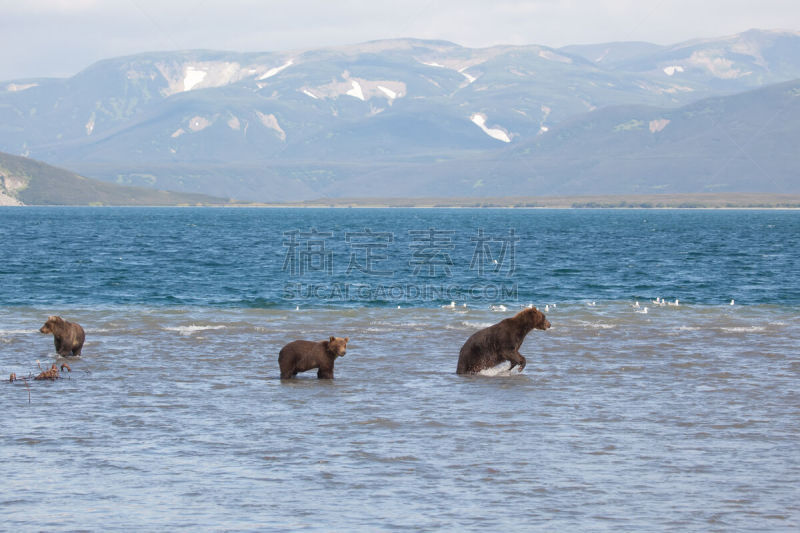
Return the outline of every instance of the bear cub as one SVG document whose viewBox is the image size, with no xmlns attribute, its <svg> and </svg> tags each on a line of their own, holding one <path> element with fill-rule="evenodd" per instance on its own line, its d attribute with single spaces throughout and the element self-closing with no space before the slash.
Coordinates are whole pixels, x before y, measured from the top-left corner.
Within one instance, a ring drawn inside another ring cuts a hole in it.
<svg viewBox="0 0 800 533">
<path fill-rule="evenodd" d="M 321 379 L 333 379 L 334 363 L 335 359 L 345 355 L 349 337 L 342 338 L 331 336 L 329 340 L 317 342 L 302 340 L 293 341 L 283 347 L 280 352 L 278 360 L 282 379 L 290 379 L 300 372 L 318 368 L 317 377 Z"/>
<path fill-rule="evenodd" d="M 59 316 L 50 316 L 46 322 L 39 330 L 41 334 L 53 334 L 56 352 L 63 357 L 76 356 L 80 356 L 85 339 L 85 333 L 83 329 L 79 324 L 66 321 Z"/>
</svg>

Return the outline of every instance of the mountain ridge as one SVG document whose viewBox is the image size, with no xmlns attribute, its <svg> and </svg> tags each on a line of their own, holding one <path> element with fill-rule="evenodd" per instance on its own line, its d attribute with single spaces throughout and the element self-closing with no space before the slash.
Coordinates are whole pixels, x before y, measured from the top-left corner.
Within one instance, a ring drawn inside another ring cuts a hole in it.
<svg viewBox="0 0 800 533">
<path fill-rule="evenodd" d="M 387 194 L 400 194 L 390 167 L 429 168 L 431 162 L 485 160 L 503 156 L 511 147 L 544 143 L 561 126 L 594 110 L 635 105 L 674 110 L 709 97 L 735 94 L 800 78 L 800 33 L 751 30 L 742 34 L 663 46 L 650 43 L 617 43 L 554 48 L 537 45 L 499 46 L 475 49 L 444 41 L 412 39 L 379 40 L 354 45 L 294 51 L 241 53 L 209 50 L 145 53 L 99 61 L 67 79 L 31 79 L 0 83 L 0 150 L 34 157 L 103 181 L 260 201 L 308 199 L 324 195 L 349 194 L 353 183 L 371 181 L 370 187 L 384 186 Z M 525 168 L 503 167 L 513 174 L 525 173 Z M 582 157 L 581 150 L 573 150 L 566 159 Z M 486 184 L 494 180 L 490 174 L 479 178 Z"/>
</svg>

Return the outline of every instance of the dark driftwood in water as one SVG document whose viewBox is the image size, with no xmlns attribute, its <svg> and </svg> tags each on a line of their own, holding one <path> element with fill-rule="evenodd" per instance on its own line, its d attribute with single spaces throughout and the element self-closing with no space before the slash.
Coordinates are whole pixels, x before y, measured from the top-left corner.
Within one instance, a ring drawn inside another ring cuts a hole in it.
<svg viewBox="0 0 800 533">
<path fill-rule="evenodd" d="M 16 381 L 22 381 L 25 385 L 28 392 L 28 402 L 31 402 L 29 379 L 38 380 L 47 380 L 54 381 L 62 378 L 59 371 L 59 369 L 56 364 L 52 364 L 48 370 L 43 370 L 37 361 L 37 365 L 41 371 L 35 378 L 31 372 L 26 376 L 19 377 L 16 373 L 10 373 L 9 382 L 13 383 Z M 71 372 L 70 366 L 65 363 L 61 364 L 60 371 L 66 371 Z"/>
<path fill-rule="evenodd" d="M 59 371 L 56 364 L 52 364 L 50 369 L 43 371 L 33 379 L 38 380 L 42 380 L 46 379 L 53 380 L 61 378 Z M 66 368 L 67 371 L 71 372 L 71 368 L 65 363 L 63 363 L 60 368 L 62 372 Z M 41 369 L 41 366 L 38 367 Z"/>
</svg>

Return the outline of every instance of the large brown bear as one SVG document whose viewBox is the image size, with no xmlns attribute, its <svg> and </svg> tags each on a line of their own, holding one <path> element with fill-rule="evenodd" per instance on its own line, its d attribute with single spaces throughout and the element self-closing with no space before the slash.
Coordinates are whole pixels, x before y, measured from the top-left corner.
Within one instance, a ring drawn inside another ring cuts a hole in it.
<svg viewBox="0 0 800 533">
<path fill-rule="evenodd" d="M 523 342 L 526 335 L 533 329 L 547 330 L 551 324 L 542 313 L 533 306 L 517 313 L 514 317 L 505 319 L 498 323 L 474 333 L 461 348 L 457 368 L 457 374 L 472 374 L 495 366 L 504 361 L 511 361 L 510 370 L 519 364 L 519 373 L 523 370 L 526 364 L 526 359 L 519 353 L 519 349 Z"/>
<path fill-rule="evenodd" d="M 289 343 L 281 349 L 278 360 L 281 373 L 281 379 L 290 379 L 298 373 L 317 368 L 319 369 L 317 375 L 318 379 L 333 379 L 334 363 L 335 359 L 345 355 L 349 337 L 341 338 L 331 336 L 329 340 L 317 342 L 302 340 L 297 340 Z"/>
<path fill-rule="evenodd" d="M 83 329 L 79 324 L 66 321 L 59 316 L 50 316 L 46 322 L 39 331 L 44 334 L 53 333 L 55 348 L 58 354 L 63 357 L 74 356 L 80 356 L 85 339 L 85 333 Z"/>
</svg>

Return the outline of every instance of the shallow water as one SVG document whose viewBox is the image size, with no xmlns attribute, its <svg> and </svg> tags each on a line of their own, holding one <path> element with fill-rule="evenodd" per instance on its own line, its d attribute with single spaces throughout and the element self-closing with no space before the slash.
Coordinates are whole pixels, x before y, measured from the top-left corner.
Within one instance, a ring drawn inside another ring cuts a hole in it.
<svg viewBox="0 0 800 533">
<path fill-rule="evenodd" d="M 598 302 L 595 307 L 565 303 L 550 312 L 551 330 L 531 332 L 521 350 L 529 359 L 523 374 L 502 372 L 496 377 L 454 375 L 458 346 L 476 329 L 508 315 L 483 309 L 262 310 L 130 308 L 111 310 L 66 309 L 64 314 L 83 317 L 89 341 L 65 380 L 12 384 L 0 387 L 4 405 L 11 413 L 0 439 L 5 474 L 0 495 L 5 527 L 12 529 L 86 529 L 146 527 L 156 529 L 315 529 L 616 530 L 794 530 L 800 521 L 799 383 L 799 312 L 777 307 L 683 306 L 636 313 L 628 302 Z M 336 380 L 319 382 L 311 372 L 289 383 L 278 380 L 277 352 L 284 343 L 321 328 L 326 333 L 351 336 L 347 355 L 336 362 Z M 29 328 L 42 316 L 42 309 L 22 308 L 0 312 L 1 373 L 22 375 L 54 361 L 49 339 Z"/>
<path fill-rule="evenodd" d="M 368 222 L 390 225 L 454 227 L 462 245 L 481 225 L 498 233 L 513 223 L 523 237 L 517 258 L 518 297 L 492 301 L 466 298 L 450 306 L 449 298 L 389 301 L 284 299 L 280 266 L 286 255 L 279 238 L 247 248 L 244 244 L 263 220 L 290 229 L 301 214 L 268 212 L 204 210 L 0 210 L 5 247 L 0 265 L 0 378 L 14 372 L 28 381 L 0 382 L 0 403 L 8 413 L 0 435 L 3 481 L 0 485 L 0 530 L 184 529 L 287 530 L 732 531 L 796 531 L 800 525 L 800 355 L 797 216 L 790 213 L 597 212 L 593 213 L 415 212 L 410 220 L 384 210 L 348 216 L 347 210 L 312 212 L 304 223 L 347 230 Z M 473 332 L 514 314 L 532 301 L 546 311 L 553 328 L 530 333 L 520 351 L 529 359 L 523 373 L 499 368 L 478 376 L 455 375 L 459 347 Z M 334 381 L 319 381 L 311 371 L 287 383 L 278 379 L 277 353 L 285 343 L 298 338 L 322 340 L 330 335 L 350 336 L 347 355 L 337 361 Z M 51 338 L 36 331 L 53 312 L 81 323 L 88 334 L 82 357 L 68 361 L 72 370 L 55 382 L 29 379 L 56 361 Z M 35 235 L 57 225 L 92 233 L 59 259 L 40 250 L 49 240 Z M 453 249 L 452 285 L 469 283 L 479 278 L 467 268 L 472 249 Z M 215 238 L 240 255 L 227 258 L 202 253 Z M 409 261 L 407 245 L 386 249 L 398 271 Z M 312 281 L 346 280 L 343 262 L 327 277 L 314 272 Z M 188 222 L 208 229 L 190 238 L 178 238 Z M 644 237 L 638 229 L 646 218 L 659 237 Z M 680 298 L 680 305 L 656 305 L 655 297 Z M 394 283 L 418 282 L 407 270 Z M 606 236 L 605 242 L 587 237 L 596 231 Z"/>
</svg>

